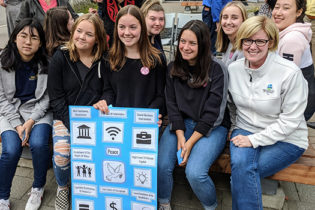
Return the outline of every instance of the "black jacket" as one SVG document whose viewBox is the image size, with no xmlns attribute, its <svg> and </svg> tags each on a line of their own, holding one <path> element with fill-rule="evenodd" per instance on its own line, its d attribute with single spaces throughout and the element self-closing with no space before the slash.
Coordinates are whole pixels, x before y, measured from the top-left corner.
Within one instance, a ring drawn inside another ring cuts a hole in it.
<svg viewBox="0 0 315 210">
<path fill-rule="evenodd" d="M 93 63 L 90 71 L 89 71 L 82 82 L 79 72 L 75 63 L 70 60 L 69 53 L 68 51 L 58 49 L 51 59 L 49 66 L 48 75 L 48 91 L 50 99 L 50 104 L 53 111 L 53 116 L 55 120 L 61 120 L 69 130 L 69 116 L 68 105 L 81 105 L 90 106 L 99 101 L 106 98 L 103 96 L 105 80 L 105 63 L 103 59 L 97 61 Z"/>
<path fill-rule="evenodd" d="M 18 23 L 25 18 L 34 18 L 38 20 L 43 26 L 46 13 L 45 12 L 40 4 L 38 0 L 24 0 L 21 6 L 20 11 L 20 12 L 17 19 L 16 18 L 16 23 Z M 74 11 L 70 4 L 69 4 L 68 0 L 57 0 L 57 6 L 66 6 L 69 11 L 74 19 L 76 19 L 78 16 Z"/>
</svg>

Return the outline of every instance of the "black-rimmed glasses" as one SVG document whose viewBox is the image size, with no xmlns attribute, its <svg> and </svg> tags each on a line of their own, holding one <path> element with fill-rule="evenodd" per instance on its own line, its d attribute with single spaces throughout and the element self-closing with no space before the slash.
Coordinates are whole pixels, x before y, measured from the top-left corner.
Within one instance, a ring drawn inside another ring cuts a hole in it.
<svg viewBox="0 0 315 210">
<path fill-rule="evenodd" d="M 242 44 L 243 44 L 247 46 L 251 46 L 253 42 L 259 47 L 261 47 L 265 46 L 268 41 L 269 43 L 269 40 L 259 39 L 255 40 L 247 38 L 243 39 L 242 40 Z"/>
</svg>

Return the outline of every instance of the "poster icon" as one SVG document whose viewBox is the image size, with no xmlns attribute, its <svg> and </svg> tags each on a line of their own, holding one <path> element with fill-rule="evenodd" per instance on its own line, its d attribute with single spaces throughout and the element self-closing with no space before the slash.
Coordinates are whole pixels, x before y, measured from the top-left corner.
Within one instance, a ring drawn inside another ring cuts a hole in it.
<svg viewBox="0 0 315 210">
<path fill-rule="evenodd" d="M 134 168 L 134 185 L 138 187 L 151 188 L 152 186 L 152 176 L 151 169 Z"/>
<path fill-rule="evenodd" d="M 87 139 L 91 139 L 90 135 L 89 134 L 90 127 L 84 124 L 81 125 L 76 128 L 80 131 L 77 132 L 79 132 L 79 136 L 76 137 L 78 138 Z"/>
<path fill-rule="evenodd" d="M 93 122 L 73 122 L 72 125 L 71 135 L 73 144 L 90 145 L 94 145 L 96 144 L 95 135 L 95 123 Z"/>
<path fill-rule="evenodd" d="M 105 197 L 105 202 L 106 208 L 104 209 L 109 210 L 122 210 L 122 198 L 110 197 Z"/>
<path fill-rule="evenodd" d="M 143 131 L 141 132 L 136 134 L 136 143 L 139 144 L 151 144 L 151 134 L 146 133 L 148 132 Z"/>
<path fill-rule="evenodd" d="M 90 181 L 95 181 L 95 164 L 91 163 L 81 162 L 73 162 L 73 179 L 76 179 Z"/>
<path fill-rule="evenodd" d="M 105 142 L 118 143 L 122 143 L 123 141 L 123 135 L 124 125 L 123 123 L 111 122 L 103 122 L 103 141 Z"/>
<path fill-rule="evenodd" d="M 121 183 L 125 182 L 125 165 L 123 162 L 115 161 L 103 161 L 103 169 L 104 181 L 106 182 L 117 183 Z"/>
<path fill-rule="evenodd" d="M 156 150 L 156 129 L 152 128 L 133 128 L 133 145 L 132 143 L 133 148 L 139 149 L 150 150 Z"/>
<path fill-rule="evenodd" d="M 76 199 L 75 204 L 75 210 L 94 210 L 94 202 L 90 200 L 82 200 Z"/>
</svg>

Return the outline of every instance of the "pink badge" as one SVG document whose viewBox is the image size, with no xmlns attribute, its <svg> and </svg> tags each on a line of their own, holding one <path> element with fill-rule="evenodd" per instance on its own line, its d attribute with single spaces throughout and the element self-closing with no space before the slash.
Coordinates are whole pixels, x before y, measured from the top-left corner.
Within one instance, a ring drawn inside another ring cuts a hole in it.
<svg viewBox="0 0 315 210">
<path fill-rule="evenodd" d="M 141 74 L 146 75 L 150 74 L 149 73 L 149 68 L 147 67 L 142 67 L 140 70 Z"/>
</svg>

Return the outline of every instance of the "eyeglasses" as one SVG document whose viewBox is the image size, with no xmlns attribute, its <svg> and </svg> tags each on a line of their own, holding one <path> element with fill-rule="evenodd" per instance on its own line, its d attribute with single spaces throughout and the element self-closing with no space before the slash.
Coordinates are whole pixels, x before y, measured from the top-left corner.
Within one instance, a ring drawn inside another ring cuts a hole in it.
<svg viewBox="0 0 315 210">
<path fill-rule="evenodd" d="M 31 36 L 24 34 L 19 34 L 16 36 L 25 41 L 27 40 L 30 40 L 32 42 L 39 42 L 40 40 L 40 38 L 36 36 Z"/>
<path fill-rule="evenodd" d="M 257 45 L 255 46 L 261 47 L 265 46 L 268 41 L 269 43 L 269 40 L 260 39 L 254 40 L 247 38 L 243 39 L 242 40 L 242 44 L 243 44 L 247 46 L 251 46 L 253 42 Z"/>
</svg>

